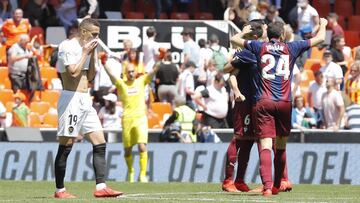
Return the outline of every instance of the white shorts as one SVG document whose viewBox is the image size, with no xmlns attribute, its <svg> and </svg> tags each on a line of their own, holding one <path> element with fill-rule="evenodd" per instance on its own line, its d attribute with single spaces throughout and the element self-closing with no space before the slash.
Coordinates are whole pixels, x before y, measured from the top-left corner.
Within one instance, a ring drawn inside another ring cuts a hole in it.
<svg viewBox="0 0 360 203">
<path fill-rule="evenodd" d="M 64 90 L 61 94 L 58 103 L 57 107 L 58 113 L 58 127 L 57 136 L 77 137 L 79 134 L 84 135 L 88 133 L 98 131 L 102 131 L 103 129 L 96 111 L 92 106 L 93 101 L 88 93 L 69 91 Z"/>
</svg>

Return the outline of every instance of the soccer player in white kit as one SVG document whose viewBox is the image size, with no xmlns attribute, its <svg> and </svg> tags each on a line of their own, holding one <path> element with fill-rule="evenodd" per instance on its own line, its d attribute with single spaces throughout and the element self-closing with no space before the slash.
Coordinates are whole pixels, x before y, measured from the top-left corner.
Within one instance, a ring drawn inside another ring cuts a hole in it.
<svg viewBox="0 0 360 203">
<path fill-rule="evenodd" d="M 59 143 L 59 147 L 55 161 L 55 174 L 56 190 L 54 196 L 56 198 L 75 198 L 75 196 L 66 191 L 64 184 L 64 180 L 66 168 L 66 162 L 75 140 L 79 134 L 84 136 L 90 141 L 93 146 L 93 164 L 96 182 L 96 189 L 94 193 L 94 197 L 114 197 L 124 194 L 121 192 L 113 190 L 105 185 L 105 180 L 106 162 L 105 158 L 106 150 L 106 143 L 99 118 L 95 110 L 92 106 L 92 100 L 88 92 L 88 83 L 94 79 L 96 71 L 95 65 L 98 61 L 96 48 L 98 44 L 97 40 L 100 30 L 100 24 L 94 19 L 83 19 L 79 26 L 79 35 L 73 38 L 65 40 L 59 45 L 58 60 L 57 67 L 63 81 L 63 90 L 59 99 L 57 108 L 58 112 L 58 130 L 57 134 Z"/>
</svg>

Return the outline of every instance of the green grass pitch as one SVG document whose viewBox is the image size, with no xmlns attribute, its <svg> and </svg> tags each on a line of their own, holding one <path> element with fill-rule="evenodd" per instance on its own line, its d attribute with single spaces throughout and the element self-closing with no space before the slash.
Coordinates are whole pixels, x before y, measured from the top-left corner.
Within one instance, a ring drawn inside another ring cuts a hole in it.
<svg viewBox="0 0 360 203">
<path fill-rule="evenodd" d="M 77 196 L 77 199 L 69 200 L 60 200 L 52 198 L 54 190 L 54 182 L 48 182 L 12 181 L 8 181 L 0 180 L 0 202 L 93 202 L 154 202 L 158 203 L 163 202 L 247 202 L 342 202 L 360 202 L 360 186 L 342 185 L 294 185 L 293 191 L 284 193 L 267 198 L 262 197 L 260 194 L 252 193 L 226 193 L 221 191 L 220 184 L 196 183 L 137 183 L 107 182 L 111 187 L 125 192 L 121 198 L 101 199 L 95 199 L 92 195 L 94 188 L 94 182 L 70 182 L 66 183 L 67 189 Z M 257 185 L 251 185 L 252 188 L 259 186 Z"/>
</svg>

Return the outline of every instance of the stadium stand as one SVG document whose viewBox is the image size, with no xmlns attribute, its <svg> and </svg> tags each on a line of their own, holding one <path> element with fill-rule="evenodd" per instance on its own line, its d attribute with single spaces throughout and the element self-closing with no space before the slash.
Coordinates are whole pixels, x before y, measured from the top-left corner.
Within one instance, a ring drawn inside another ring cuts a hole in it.
<svg viewBox="0 0 360 203">
<path fill-rule="evenodd" d="M 31 112 L 35 112 L 39 114 L 41 116 L 42 116 L 48 112 L 50 108 L 50 106 L 49 102 L 46 102 L 40 101 L 38 102 L 31 102 L 30 107 Z"/>
</svg>

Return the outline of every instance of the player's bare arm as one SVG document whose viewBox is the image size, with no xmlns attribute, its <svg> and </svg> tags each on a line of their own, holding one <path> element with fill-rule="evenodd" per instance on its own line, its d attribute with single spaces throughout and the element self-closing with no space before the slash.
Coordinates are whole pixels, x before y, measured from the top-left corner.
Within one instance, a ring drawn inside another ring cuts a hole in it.
<svg viewBox="0 0 360 203">
<path fill-rule="evenodd" d="M 109 76 L 111 81 L 112 81 L 113 85 L 114 84 L 119 80 L 123 80 L 119 77 L 121 76 L 116 76 L 113 72 L 111 68 L 107 62 L 107 54 L 103 52 L 99 54 L 99 57 L 105 69 L 105 70 Z"/>
<path fill-rule="evenodd" d="M 229 62 L 225 64 L 224 69 L 223 68 L 224 73 L 230 73 L 233 69 L 234 71 L 234 68 L 231 64 L 230 62 Z"/>
<path fill-rule="evenodd" d="M 230 72 L 229 83 L 231 89 L 233 90 L 234 94 L 234 98 L 236 102 L 241 102 L 245 100 L 246 99 L 245 97 L 240 91 L 238 87 L 238 83 L 236 78 L 236 74 L 237 75 L 239 71 L 238 69 L 234 69 L 234 70 Z"/>
<path fill-rule="evenodd" d="M 231 37 L 230 41 L 234 47 L 237 47 L 244 48 L 245 42 L 246 40 L 243 38 L 245 34 L 247 34 L 251 32 L 251 25 L 247 25 L 243 28 L 242 32 L 238 33 L 232 37 Z"/>
<path fill-rule="evenodd" d="M 311 47 L 316 46 L 324 42 L 325 41 L 326 33 L 326 28 L 328 21 L 324 18 L 320 18 L 319 30 L 316 35 L 316 36 L 310 39 L 310 45 Z"/>
</svg>

